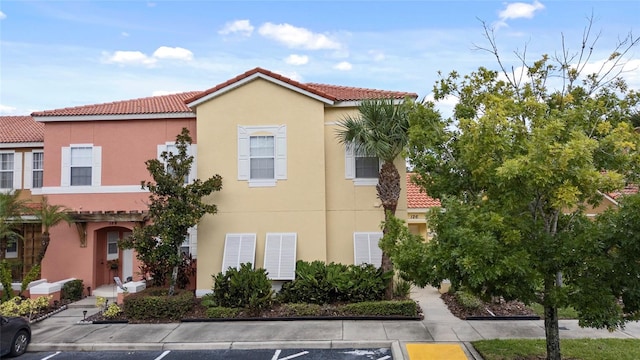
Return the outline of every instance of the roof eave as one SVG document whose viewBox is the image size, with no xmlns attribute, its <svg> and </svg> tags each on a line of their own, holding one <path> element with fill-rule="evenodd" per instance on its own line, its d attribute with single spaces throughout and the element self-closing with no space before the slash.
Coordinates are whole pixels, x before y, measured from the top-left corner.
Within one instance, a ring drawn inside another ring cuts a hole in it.
<svg viewBox="0 0 640 360">
<path fill-rule="evenodd" d="M 44 147 L 44 143 L 42 142 L 6 142 L 4 143 L 0 143 L 0 149 L 5 149 L 24 148 L 40 148 Z"/>
<path fill-rule="evenodd" d="M 160 113 L 138 114 L 118 114 L 96 115 L 32 115 L 35 121 L 42 122 L 78 122 L 82 121 L 123 120 L 142 120 L 165 119 L 177 119 L 192 118 L 196 115 L 192 112 L 185 112 L 175 113 Z"/>
</svg>

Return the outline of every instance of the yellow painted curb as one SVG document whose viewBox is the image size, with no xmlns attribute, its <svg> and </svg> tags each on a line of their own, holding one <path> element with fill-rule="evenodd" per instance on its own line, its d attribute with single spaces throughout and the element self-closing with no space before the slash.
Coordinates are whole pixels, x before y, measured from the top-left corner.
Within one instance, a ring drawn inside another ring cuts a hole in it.
<svg viewBox="0 0 640 360">
<path fill-rule="evenodd" d="M 407 352 L 410 360 L 468 360 L 461 346 L 457 344 L 406 344 Z"/>
</svg>

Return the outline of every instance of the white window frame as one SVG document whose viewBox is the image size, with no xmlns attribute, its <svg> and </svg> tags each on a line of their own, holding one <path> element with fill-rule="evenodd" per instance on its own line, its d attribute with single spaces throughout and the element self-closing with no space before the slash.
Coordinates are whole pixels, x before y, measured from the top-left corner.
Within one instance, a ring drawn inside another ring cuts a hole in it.
<svg viewBox="0 0 640 360">
<path fill-rule="evenodd" d="M 32 150 L 34 151 L 24 153 L 24 189 L 41 189 L 44 185 L 44 180 L 41 187 L 34 187 L 33 185 L 34 173 L 37 171 L 44 173 L 44 150 Z M 34 154 L 43 154 L 42 168 L 38 169 L 34 168 L 33 165 L 34 158 Z"/>
<path fill-rule="evenodd" d="M 272 280 L 295 280 L 296 258 L 297 233 L 267 233 L 266 236 L 264 256 L 264 268 L 268 273 L 268 277 Z"/>
<path fill-rule="evenodd" d="M 378 184 L 378 178 L 356 178 L 356 156 L 355 145 L 352 143 L 350 143 L 345 146 L 345 178 L 348 179 L 353 180 L 354 185 L 359 186 L 374 186 Z M 379 166 L 381 166 L 381 162 L 379 160 Z"/>
<path fill-rule="evenodd" d="M 118 242 L 120 239 L 120 232 L 118 231 L 108 231 L 106 237 L 107 235 L 106 248 L 106 257 L 108 261 L 111 260 L 115 260 L 119 258 L 119 253 Z M 109 237 L 114 234 L 115 234 L 115 239 L 116 251 L 115 253 L 109 252 L 109 245 L 114 243 L 113 238 Z"/>
<path fill-rule="evenodd" d="M 12 180 L 12 188 L 0 188 L 0 191 L 4 192 L 22 188 L 22 152 L 16 152 L 13 150 L 0 150 L 0 154 L 13 154 L 13 170 L 2 170 L 2 172 L 7 172 L 11 171 L 13 179 Z"/>
<path fill-rule="evenodd" d="M 190 183 L 194 181 L 197 177 L 197 144 L 192 144 L 187 146 L 187 155 L 192 156 L 193 160 L 189 174 L 187 179 L 185 183 Z M 161 154 L 165 151 L 169 151 L 171 147 L 175 147 L 176 142 L 166 142 L 165 144 L 161 144 L 157 146 L 157 159 L 162 162 L 163 160 Z M 166 170 L 166 163 L 165 168 Z"/>
<path fill-rule="evenodd" d="M 231 267 L 236 269 L 240 269 L 240 264 L 247 263 L 251 263 L 253 268 L 255 268 L 256 233 L 227 233 L 225 237 L 225 243 L 223 256 L 222 269 L 223 274 Z"/>
<path fill-rule="evenodd" d="M 269 187 L 276 186 L 277 180 L 287 180 L 287 154 L 286 125 L 275 125 L 271 126 L 238 126 L 238 180 L 243 181 L 247 181 L 250 187 Z M 253 136 L 274 136 L 274 151 L 275 155 L 274 162 L 274 179 L 250 179 L 250 138 Z"/>
<path fill-rule="evenodd" d="M 61 177 L 61 187 L 88 188 L 99 187 L 101 184 L 101 169 L 102 147 L 91 144 L 72 144 L 67 147 L 62 147 L 62 158 L 61 164 L 62 168 Z M 90 147 L 92 151 L 92 174 L 91 185 L 77 185 L 71 186 L 71 148 L 85 148 Z"/>
<path fill-rule="evenodd" d="M 183 243 L 181 244 L 180 249 L 181 253 L 185 252 L 191 255 L 193 259 L 197 259 L 197 225 L 188 229 L 188 233 Z"/>
<path fill-rule="evenodd" d="M 371 264 L 377 267 L 381 267 L 382 255 L 382 251 L 379 247 L 379 240 L 383 237 L 383 232 L 354 232 L 353 238 L 354 240 L 354 265 L 360 265 L 366 263 Z"/>
</svg>

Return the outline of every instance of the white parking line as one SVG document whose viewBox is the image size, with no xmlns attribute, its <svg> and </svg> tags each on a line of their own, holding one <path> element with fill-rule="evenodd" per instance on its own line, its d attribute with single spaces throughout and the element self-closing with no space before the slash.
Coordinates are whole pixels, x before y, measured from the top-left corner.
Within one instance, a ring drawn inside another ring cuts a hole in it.
<svg viewBox="0 0 640 360">
<path fill-rule="evenodd" d="M 282 358 L 279 358 L 279 356 L 281 352 L 281 350 L 276 350 L 271 360 L 288 360 L 292 359 L 305 355 L 309 353 L 308 351 L 305 351 L 295 354 Z"/>
<path fill-rule="evenodd" d="M 166 351 L 165 351 L 160 355 L 153 360 L 159 360 L 163 358 L 171 352 L 168 350 Z"/>
<path fill-rule="evenodd" d="M 391 357 L 387 355 L 388 356 L 385 356 L 381 358 L 377 359 L 378 360 L 386 360 L 391 358 Z"/>
<path fill-rule="evenodd" d="M 281 352 L 281 350 L 276 350 L 274 355 L 273 356 L 271 360 L 278 360 L 279 355 Z"/>
<path fill-rule="evenodd" d="M 42 360 L 47 360 L 52 358 L 56 356 L 62 352 L 59 351 L 55 353 L 46 357 L 42 358 Z"/>
</svg>

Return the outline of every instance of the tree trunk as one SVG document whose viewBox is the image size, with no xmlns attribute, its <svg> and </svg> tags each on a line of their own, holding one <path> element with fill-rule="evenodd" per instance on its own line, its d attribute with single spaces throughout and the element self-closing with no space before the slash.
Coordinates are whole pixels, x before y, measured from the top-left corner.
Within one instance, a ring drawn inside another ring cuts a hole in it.
<svg viewBox="0 0 640 360">
<path fill-rule="evenodd" d="M 41 242 L 41 247 L 36 258 L 36 265 L 40 265 L 45 255 L 50 242 L 50 235 L 47 231 L 42 233 Z"/>
<path fill-rule="evenodd" d="M 384 162 L 380 171 L 378 184 L 376 188 L 377 190 L 378 196 L 385 212 L 385 225 L 391 216 L 395 214 L 400 193 L 400 178 L 399 173 L 393 162 Z M 393 271 L 393 264 L 390 258 L 386 252 L 383 252 L 381 262 L 381 267 L 384 272 Z M 389 281 L 385 290 L 385 299 L 390 300 L 393 298 L 394 281 L 393 282 L 393 276 Z M 387 230 L 386 225 L 383 229 L 383 234 L 386 234 Z"/>
<path fill-rule="evenodd" d="M 544 299 L 544 320 L 547 354 L 547 360 L 561 360 L 559 329 L 557 307 L 552 305 L 547 299 Z M 545 280 L 545 295 L 550 294 L 555 284 L 555 276 Z"/>
<path fill-rule="evenodd" d="M 172 276 L 171 274 L 169 289 L 168 295 L 171 296 L 174 294 L 175 290 L 175 285 L 177 281 L 177 277 L 179 266 L 177 265 L 173 267 Z"/>
</svg>

